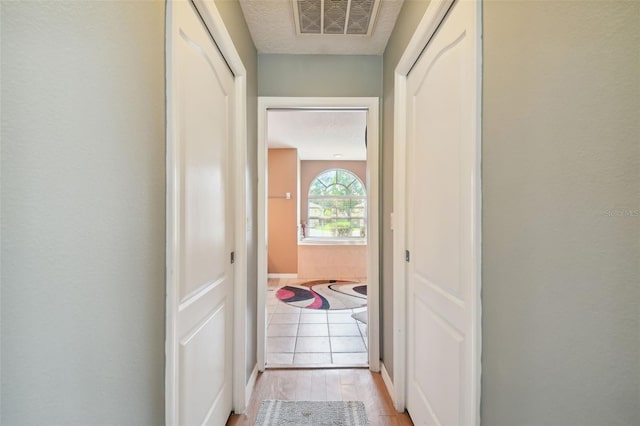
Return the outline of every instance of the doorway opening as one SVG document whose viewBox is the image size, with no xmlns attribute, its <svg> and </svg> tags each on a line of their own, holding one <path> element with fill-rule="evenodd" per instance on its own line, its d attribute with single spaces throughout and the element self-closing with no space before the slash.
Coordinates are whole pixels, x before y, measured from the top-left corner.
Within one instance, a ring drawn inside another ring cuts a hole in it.
<svg viewBox="0 0 640 426">
<path fill-rule="evenodd" d="M 376 372 L 379 364 L 378 333 L 378 122 L 378 98 L 260 98 L 259 107 L 258 177 L 264 179 L 259 186 L 258 333 L 258 367 L 262 372 L 266 368 L 368 367 Z"/>
</svg>

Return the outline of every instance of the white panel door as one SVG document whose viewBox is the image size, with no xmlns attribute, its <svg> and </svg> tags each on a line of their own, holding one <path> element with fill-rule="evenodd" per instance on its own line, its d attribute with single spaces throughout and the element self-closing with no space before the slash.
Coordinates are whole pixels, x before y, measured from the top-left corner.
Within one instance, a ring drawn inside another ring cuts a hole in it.
<svg viewBox="0 0 640 426">
<path fill-rule="evenodd" d="M 408 334 L 407 339 L 407 408 L 415 424 L 456 426 L 476 424 L 474 354 L 476 290 L 477 218 L 476 190 L 478 167 L 477 161 L 476 28 L 475 2 L 457 1 L 452 7 L 407 78 L 407 241 L 410 257 L 407 267 Z"/>
<path fill-rule="evenodd" d="M 192 3 L 185 1 L 171 2 L 172 36 L 171 62 L 172 86 L 170 104 L 173 116 L 172 143 L 169 154 L 169 165 L 173 174 L 173 199 L 169 201 L 173 208 L 173 235 L 169 235 L 174 247 L 173 270 L 168 271 L 173 288 L 168 298 L 173 319 L 172 342 L 168 361 L 173 369 L 173 382 L 168 385 L 173 401 L 173 416 L 167 422 L 180 425 L 221 425 L 226 422 L 232 407 L 232 375 L 233 267 L 230 260 L 234 223 L 232 210 L 230 169 L 234 78 Z"/>
</svg>

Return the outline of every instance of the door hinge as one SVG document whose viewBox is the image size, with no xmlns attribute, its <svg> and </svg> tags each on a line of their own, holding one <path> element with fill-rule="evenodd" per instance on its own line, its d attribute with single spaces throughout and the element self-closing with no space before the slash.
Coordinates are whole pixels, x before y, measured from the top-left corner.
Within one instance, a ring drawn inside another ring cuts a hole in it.
<svg viewBox="0 0 640 426">
<path fill-rule="evenodd" d="M 405 250 L 405 260 L 406 262 L 410 262 L 410 252 L 409 250 Z"/>
<path fill-rule="evenodd" d="M 233 264 L 235 263 L 235 252 L 232 251 L 230 254 L 230 263 Z"/>
</svg>

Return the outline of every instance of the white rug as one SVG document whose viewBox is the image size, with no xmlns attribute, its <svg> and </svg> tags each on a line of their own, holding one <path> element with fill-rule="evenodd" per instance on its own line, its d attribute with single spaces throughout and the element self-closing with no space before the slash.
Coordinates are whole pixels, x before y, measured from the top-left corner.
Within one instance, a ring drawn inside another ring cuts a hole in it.
<svg viewBox="0 0 640 426">
<path fill-rule="evenodd" d="M 363 401 L 296 401 L 266 400 L 262 402 L 254 426 L 369 426 Z"/>
<path fill-rule="evenodd" d="M 364 311 L 352 314 L 351 316 L 356 320 L 361 322 L 365 324 L 367 324 L 368 320 L 367 310 Z"/>
</svg>

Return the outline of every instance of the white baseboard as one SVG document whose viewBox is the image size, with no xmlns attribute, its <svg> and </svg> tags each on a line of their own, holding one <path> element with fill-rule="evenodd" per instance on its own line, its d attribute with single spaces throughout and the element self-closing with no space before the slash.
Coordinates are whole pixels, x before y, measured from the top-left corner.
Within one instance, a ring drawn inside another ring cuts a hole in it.
<svg viewBox="0 0 640 426">
<path fill-rule="evenodd" d="M 267 276 L 267 278 L 281 278 L 294 279 L 298 278 L 298 275 L 296 274 L 290 274 L 272 273 L 268 273 Z"/>
<path fill-rule="evenodd" d="M 383 381 L 391 398 L 394 402 L 395 404 L 395 392 L 393 383 L 383 362 L 380 363 L 381 369 L 381 373 Z"/>
<path fill-rule="evenodd" d="M 249 378 L 245 391 L 245 407 L 248 408 L 249 406 L 249 402 L 253 393 L 254 388 L 258 373 L 258 368 L 257 364 L 256 364 Z"/>
</svg>

